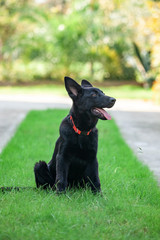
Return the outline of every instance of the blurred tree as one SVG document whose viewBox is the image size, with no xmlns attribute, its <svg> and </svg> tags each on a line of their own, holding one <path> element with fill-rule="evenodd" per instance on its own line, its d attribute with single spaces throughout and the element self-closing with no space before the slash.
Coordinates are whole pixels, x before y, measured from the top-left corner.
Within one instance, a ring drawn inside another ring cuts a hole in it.
<svg viewBox="0 0 160 240">
<path fill-rule="evenodd" d="M 160 53 L 159 55 L 160 49 L 160 2 L 158 1 L 154 2 L 150 1 L 147 1 L 147 4 L 150 12 L 150 16 L 148 20 L 147 18 L 146 24 L 146 28 L 147 28 L 150 35 L 150 42 L 152 54 L 152 68 L 156 69 L 159 73 L 160 69 Z"/>
<path fill-rule="evenodd" d="M 17 47 L 20 43 L 15 44 L 15 39 L 20 34 L 25 31 L 24 30 L 25 25 L 22 26 L 20 20 L 21 14 L 22 16 L 24 9 L 26 12 L 26 10 L 29 6 L 31 1 L 29 0 L 23 0 L 19 2 L 20 1 L 14 0 L 4 0 L 0 2 L 0 54 L 0 58 L 1 62 L 0 69 L 1 76 L 6 80 L 8 80 L 13 77 L 12 76 L 12 64 L 14 61 L 18 56 L 18 47 Z"/>
<path fill-rule="evenodd" d="M 134 35 L 133 43 L 134 49 L 135 54 L 139 60 L 140 61 L 135 63 L 137 63 L 137 71 L 136 69 L 137 80 L 145 84 L 143 85 L 147 87 L 153 86 L 152 85 L 159 71 L 160 63 L 160 58 L 158 52 L 160 49 L 160 24 L 159 20 L 160 14 L 160 3 L 148 0 L 149 1 L 142 1 L 142 5 L 141 14 L 136 18 L 134 18 L 135 20 L 133 27 L 136 31 Z"/>
<path fill-rule="evenodd" d="M 38 79 L 49 79 L 62 80 L 63 76 L 68 74 L 71 76 L 81 78 L 90 78 L 94 80 L 101 81 L 109 79 L 135 79 L 135 74 L 140 73 L 141 77 L 145 71 L 148 79 L 158 67 L 159 61 L 157 56 L 159 41 L 159 3 L 147 0 L 133 0 L 129 1 L 125 0 L 89 0 L 85 1 L 73 0 L 69 1 L 61 0 L 54 0 L 37 1 L 25 0 L 21 1 L 15 0 L 1 0 L 0 17 L 0 33 L 1 37 L 0 42 L 0 61 L 1 59 L 0 69 L 1 75 L 4 80 L 19 81 L 32 81 Z M 146 81 L 146 77 L 142 76 L 142 81 Z"/>
</svg>

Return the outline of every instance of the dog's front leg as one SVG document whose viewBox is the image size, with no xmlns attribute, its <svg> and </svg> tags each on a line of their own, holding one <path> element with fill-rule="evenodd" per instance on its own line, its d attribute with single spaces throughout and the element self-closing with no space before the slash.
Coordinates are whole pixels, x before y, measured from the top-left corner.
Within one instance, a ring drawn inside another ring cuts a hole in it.
<svg viewBox="0 0 160 240">
<path fill-rule="evenodd" d="M 60 193 L 65 192 L 66 189 L 68 184 L 67 177 L 68 179 L 68 174 L 69 164 L 65 160 L 63 154 L 57 154 L 56 161 L 56 181 L 57 193 Z"/>
<path fill-rule="evenodd" d="M 101 192 L 101 188 L 99 176 L 98 171 L 98 162 L 96 158 L 94 159 L 96 160 L 94 160 L 89 164 L 87 172 L 87 177 L 88 181 L 87 181 L 90 186 L 93 193 Z"/>
</svg>

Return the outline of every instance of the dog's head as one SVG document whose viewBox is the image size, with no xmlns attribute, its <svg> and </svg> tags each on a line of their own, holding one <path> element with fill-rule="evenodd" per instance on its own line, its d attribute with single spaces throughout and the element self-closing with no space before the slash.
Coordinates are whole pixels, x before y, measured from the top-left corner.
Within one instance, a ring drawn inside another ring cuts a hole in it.
<svg viewBox="0 0 160 240">
<path fill-rule="evenodd" d="M 95 88 L 86 80 L 82 80 L 81 85 L 81 86 L 75 81 L 69 77 L 65 77 L 65 86 L 67 91 L 69 95 L 72 99 L 74 103 L 76 108 L 81 112 L 87 112 L 93 115 L 98 118 L 102 119 L 103 120 L 111 120 L 111 116 L 102 108 L 112 108 L 115 103 L 116 99 L 112 97 L 106 96 L 100 89 L 96 88 Z"/>
</svg>

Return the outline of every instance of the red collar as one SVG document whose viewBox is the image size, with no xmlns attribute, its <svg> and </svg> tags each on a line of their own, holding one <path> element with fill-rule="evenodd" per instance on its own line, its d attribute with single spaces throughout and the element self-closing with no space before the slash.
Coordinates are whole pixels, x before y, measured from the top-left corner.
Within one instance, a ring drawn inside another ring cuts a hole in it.
<svg viewBox="0 0 160 240">
<path fill-rule="evenodd" d="M 78 134 L 81 135 L 79 134 L 86 135 L 88 136 L 92 130 L 92 129 L 87 132 L 85 131 L 81 131 L 77 128 L 76 127 L 74 123 L 72 115 L 70 115 L 70 119 L 72 123 L 74 131 Z"/>
</svg>

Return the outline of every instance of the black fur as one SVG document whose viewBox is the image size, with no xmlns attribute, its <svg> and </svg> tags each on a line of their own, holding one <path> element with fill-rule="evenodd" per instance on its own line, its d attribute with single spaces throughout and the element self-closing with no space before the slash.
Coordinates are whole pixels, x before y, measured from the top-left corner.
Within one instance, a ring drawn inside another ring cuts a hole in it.
<svg viewBox="0 0 160 240">
<path fill-rule="evenodd" d="M 94 111 L 95 107 L 100 108 L 108 107 L 109 108 L 113 106 L 116 100 L 113 98 L 107 96 L 99 89 L 92 86 L 88 81 L 84 80 L 82 81 L 81 86 L 71 78 L 65 76 L 65 86 L 67 91 L 69 95 L 73 100 L 73 104 L 71 109 L 69 115 L 65 117 L 60 126 L 60 135 L 56 143 L 54 152 L 51 161 L 47 164 L 43 161 L 36 163 L 34 168 L 36 184 L 38 188 L 41 187 L 45 189 L 48 188 L 56 189 L 58 193 L 64 192 L 69 187 L 85 187 L 86 185 L 90 186 L 93 192 L 101 191 L 101 189 L 98 171 L 97 151 L 98 143 L 98 131 L 96 127 L 99 118 L 104 120 L 104 116 Z M 73 130 L 73 126 L 70 119 L 70 115 L 72 115 L 75 125 L 79 130 L 88 132 L 91 128 L 92 130 L 89 135 L 83 134 L 79 135 Z"/>
</svg>

